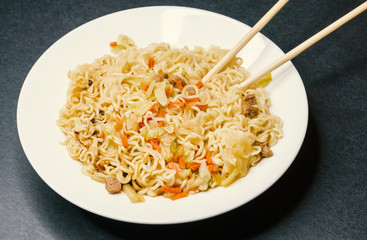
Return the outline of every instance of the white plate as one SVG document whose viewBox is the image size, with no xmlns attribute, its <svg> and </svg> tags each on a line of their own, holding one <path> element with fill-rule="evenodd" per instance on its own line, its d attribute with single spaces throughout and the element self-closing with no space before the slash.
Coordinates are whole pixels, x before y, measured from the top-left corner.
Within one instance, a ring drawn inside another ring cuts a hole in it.
<svg viewBox="0 0 367 240">
<path fill-rule="evenodd" d="M 275 156 L 264 160 L 250 170 L 248 175 L 226 188 L 218 188 L 175 201 L 159 197 L 154 198 L 146 197 L 145 203 L 131 204 L 124 194 L 109 195 L 102 185 L 81 174 L 79 162 L 73 160 L 69 157 L 65 147 L 58 144 L 65 139 L 56 124 L 59 112 L 66 100 L 66 93 L 69 81 L 67 77 L 67 71 L 73 69 L 79 64 L 89 62 L 109 52 L 109 42 L 115 40 L 120 32 L 133 38 L 139 48 L 153 42 L 169 42 L 173 47 L 198 46 L 208 47 L 213 44 L 230 49 L 251 27 L 225 16 L 202 10 L 180 7 L 145 7 L 118 12 L 94 20 L 79 27 L 67 34 L 52 45 L 38 60 L 29 73 L 23 85 L 18 102 L 17 117 L 18 130 L 22 146 L 32 166 L 42 179 L 55 191 L 69 201 L 82 208 L 99 215 L 113 219 L 136 223 L 159 224 L 179 223 L 203 219 L 226 212 L 244 204 L 262 193 L 278 180 L 294 160 L 302 144 L 306 131 L 308 116 L 308 108 L 305 90 L 301 79 L 294 65 L 290 62 L 273 72 L 274 81 L 267 87 L 272 103 L 271 112 L 281 117 L 284 123 L 284 137 L 272 149 Z M 284 54 L 277 46 L 262 34 L 258 34 L 239 54 L 244 60 L 244 65 L 250 72 L 254 73 Z"/>
</svg>

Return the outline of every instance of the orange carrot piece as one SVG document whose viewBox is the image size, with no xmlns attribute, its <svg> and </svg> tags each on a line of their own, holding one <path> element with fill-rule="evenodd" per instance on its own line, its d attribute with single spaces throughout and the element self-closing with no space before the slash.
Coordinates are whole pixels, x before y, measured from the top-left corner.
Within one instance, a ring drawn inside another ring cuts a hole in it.
<svg viewBox="0 0 367 240">
<path fill-rule="evenodd" d="M 191 171 L 195 172 L 194 171 L 198 170 L 201 164 L 196 162 L 194 162 L 190 164 L 189 167 L 191 170 Z"/>
<path fill-rule="evenodd" d="M 195 85 L 200 89 L 203 85 L 204 84 L 200 81 L 198 81 Z"/>
<path fill-rule="evenodd" d="M 149 68 L 153 68 L 155 63 L 154 58 L 149 58 L 148 63 Z"/>
<path fill-rule="evenodd" d="M 104 133 L 104 132 L 101 133 L 101 137 L 104 141 L 106 137 Z"/>
<path fill-rule="evenodd" d="M 168 98 L 170 90 L 170 86 L 168 86 L 167 88 L 166 86 L 165 93 Z"/>
<path fill-rule="evenodd" d="M 167 166 L 168 168 L 176 171 L 176 173 L 181 171 L 178 167 L 174 162 L 171 162 L 167 164 Z"/>
<path fill-rule="evenodd" d="M 186 192 L 180 192 L 182 193 L 178 193 L 174 195 L 171 197 L 170 198 L 171 200 L 175 200 L 189 196 L 188 195 L 188 193 Z"/>
<path fill-rule="evenodd" d="M 164 121 L 160 121 L 158 122 L 159 126 L 160 127 L 164 127 L 165 126 L 165 122 Z"/>
<path fill-rule="evenodd" d="M 214 164 L 210 164 L 206 167 L 208 167 L 209 172 L 213 173 L 217 172 L 218 168 L 218 166 Z"/>
<path fill-rule="evenodd" d="M 151 143 L 153 149 L 159 152 L 160 154 L 161 152 L 162 151 L 160 146 L 159 144 L 159 140 L 157 139 L 151 139 L 147 141 L 150 143 Z"/>
<path fill-rule="evenodd" d="M 149 84 L 142 86 L 142 90 L 145 91 L 147 91 L 149 87 Z"/>
<path fill-rule="evenodd" d="M 177 107 L 175 106 L 182 108 L 183 108 L 187 105 L 186 104 L 185 102 L 171 102 L 166 105 L 169 107 Z"/>
<path fill-rule="evenodd" d="M 196 107 L 197 107 L 201 110 L 206 110 L 208 108 L 208 104 L 197 104 Z"/>
<path fill-rule="evenodd" d="M 115 126 L 114 126 L 116 131 L 120 131 L 123 127 L 123 125 L 122 120 L 118 117 L 117 117 L 112 120 L 116 122 Z"/>
<path fill-rule="evenodd" d="M 208 150 L 206 150 L 205 158 L 208 165 L 211 164 L 213 164 L 211 157 L 210 151 Z"/>
<path fill-rule="evenodd" d="M 183 157 L 179 157 L 179 160 L 178 160 L 180 168 L 183 169 L 187 168 L 186 167 L 185 159 Z"/>
<path fill-rule="evenodd" d="M 116 117 L 112 120 L 115 121 L 117 123 L 121 123 L 122 120 L 118 117 Z"/>
<path fill-rule="evenodd" d="M 153 104 L 153 105 L 149 110 L 153 112 L 158 112 L 160 105 L 157 103 Z"/>
<path fill-rule="evenodd" d="M 153 149 L 159 152 L 160 154 L 162 150 L 161 149 L 161 148 L 159 144 L 153 144 Z"/>
<path fill-rule="evenodd" d="M 128 145 L 128 141 L 127 137 L 123 134 L 119 132 L 120 137 L 122 142 L 123 147 L 127 149 Z"/>
<path fill-rule="evenodd" d="M 115 40 L 114 42 L 110 42 L 109 44 L 111 47 L 116 46 L 117 46 L 117 42 Z"/>
<path fill-rule="evenodd" d="M 176 193 L 180 193 L 182 192 L 182 188 L 178 187 L 174 187 L 162 186 L 161 189 L 162 191 L 170 193 L 174 193 L 178 194 Z"/>
<path fill-rule="evenodd" d="M 183 88 L 182 81 L 176 81 L 176 83 L 180 91 L 181 90 L 182 91 L 184 87 Z"/>
<path fill-rule="evenodd" d="M 163 110 L 159 110 L 158 115 L 155 117 L 160 118 L 165 118 L 165 111 Z"/>
<path fill-rule="evenodd" d="M 187 103 L 195 102 L 199 102 L 199 99 L 197 98 L 184 98 Z"/>
</svg>

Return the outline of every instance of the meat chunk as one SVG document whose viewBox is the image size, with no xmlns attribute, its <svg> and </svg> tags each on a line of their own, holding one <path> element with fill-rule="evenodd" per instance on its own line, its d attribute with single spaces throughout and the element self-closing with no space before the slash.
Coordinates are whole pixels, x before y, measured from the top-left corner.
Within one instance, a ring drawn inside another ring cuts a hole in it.
<svg viewBox="0 0 367 240">
<path fill-rule="evenodd" d="M 245 105 L 244 107 L 243 105 L 243 113 L 246 117 L 253 118 L 257 116 L 259 111 L 257 107 L 249 106 Z"/>
<path fill-rule="evenodd" d="M 269 146 L 269 143 L 267 142 L 263 143 L 260 144 L 261 150 L 261 152 L 260 153 L 263 158 L 264 156 L 264 158 L 273 156 L 273 153 Z"/>
<path fill-rule="evenodd" d="M 253 105 L 257 103 L 257 100 L 255 95 L 253 94 L 249 94 L 245 96 L 244 99 L 249 105 Z"/>
<path fill-rule="evenodd" d="M 189 95 L 195 95 L 196 92 L 195 91 L 194 87 L 189 86 L 188 88 L 187 86 L 188 94 Z"/>
<path fill-rule="evenodd" d="M 168 80 L 170 83 L 174 85 L 174 83 L 175 85 L 177 81 L 181 81 L 182 83 L 182 79 L 178 76 L 176 75 L 172 75 L 170 76 L 169 76 Z"/>
<path fill-rule="evenodd" d="M 116 177 L 111 177 L 105 180 L 105 187 L 108 192 L 111 193 L 111 194 L 120 192 L 122 187 L 121 183 L 120 183 Z"/>
<path fill-rule="evenodd" d="M 168 74 L 164 73 L 160 73 L 152 77 L 152 81 L 153 80 L 157 82 L 159 82 L 163 81 L 163 80 L 168 78 Z"/>
</svg>

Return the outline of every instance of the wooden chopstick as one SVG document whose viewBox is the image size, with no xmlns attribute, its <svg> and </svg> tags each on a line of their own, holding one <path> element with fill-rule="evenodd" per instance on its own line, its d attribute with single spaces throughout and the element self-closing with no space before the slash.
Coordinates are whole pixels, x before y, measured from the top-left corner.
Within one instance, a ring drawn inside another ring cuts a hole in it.
<svg viewBox="0 0 367 240">
<path fill-rule="evenodd" d="M 207 81 L 215 74 L 223 68 L 247 43 L 266 25 L 280 10 L 289 0 L 279 0 L 252 28 L 223 58 L 206 74 L 202 80 L 203 84 Z"/>
<path fill-rule="evenodd" d="M 253 84 L 282 65 L 288 61 L 292 59 L 331 33 L 343 25 L 363 12 L 367 9 L 367 1 L 362 4 L 339 19 L 322 30 L 305 41 L 287 53 L 282 57 L 272 63 L 256 74 L 252 76 L 237 86 L 241 88 L 245 88 Z"/>
</svg>

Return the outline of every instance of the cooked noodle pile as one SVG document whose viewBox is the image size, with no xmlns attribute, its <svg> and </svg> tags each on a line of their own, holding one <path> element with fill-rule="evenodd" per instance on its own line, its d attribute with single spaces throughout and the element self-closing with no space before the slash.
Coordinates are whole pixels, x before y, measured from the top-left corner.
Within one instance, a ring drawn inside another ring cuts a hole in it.
<svg viewBox="0 0 367 240">
<path fill-rule="evenodd" d="M 82 163 L 82 172 L 95 180 L 105 183 L 107 190 L 111 193 L 122 191 L 134 202 L 144 201 L 143 195 L 154 196 L 161 195 L 175 199 L 219 186 L 228 186 L 237 179 L 246 175 L 251 167 L 256 165 L 261 159 L 272 155 L 270 147 L 276 144 L 281 135 L 282 122 L 279 117 L 269 114 L 270 101 L 264 88 L 258 85 L 245 90 L 230 87 L 244 81 L 250 74 L 241 66 L 241 58 L 235 58 L 219 73 L 203 85 L 200 81 L 227 51 L 218 47 L 211 47 L 207 50 L 201 47 L 176 49 L 165 43 L 151 44 L 145 48 L 137 48 L 132 39 L 120 34 L 117 41 L 110 44 L 115 54 L 103 56 L 92 63 L 80 65 L 68 73 L 70 81 L 66 103 L 61 112 L 57 123 L 66 137 L 64 143 L 71 157 Z"/>
</svg>

